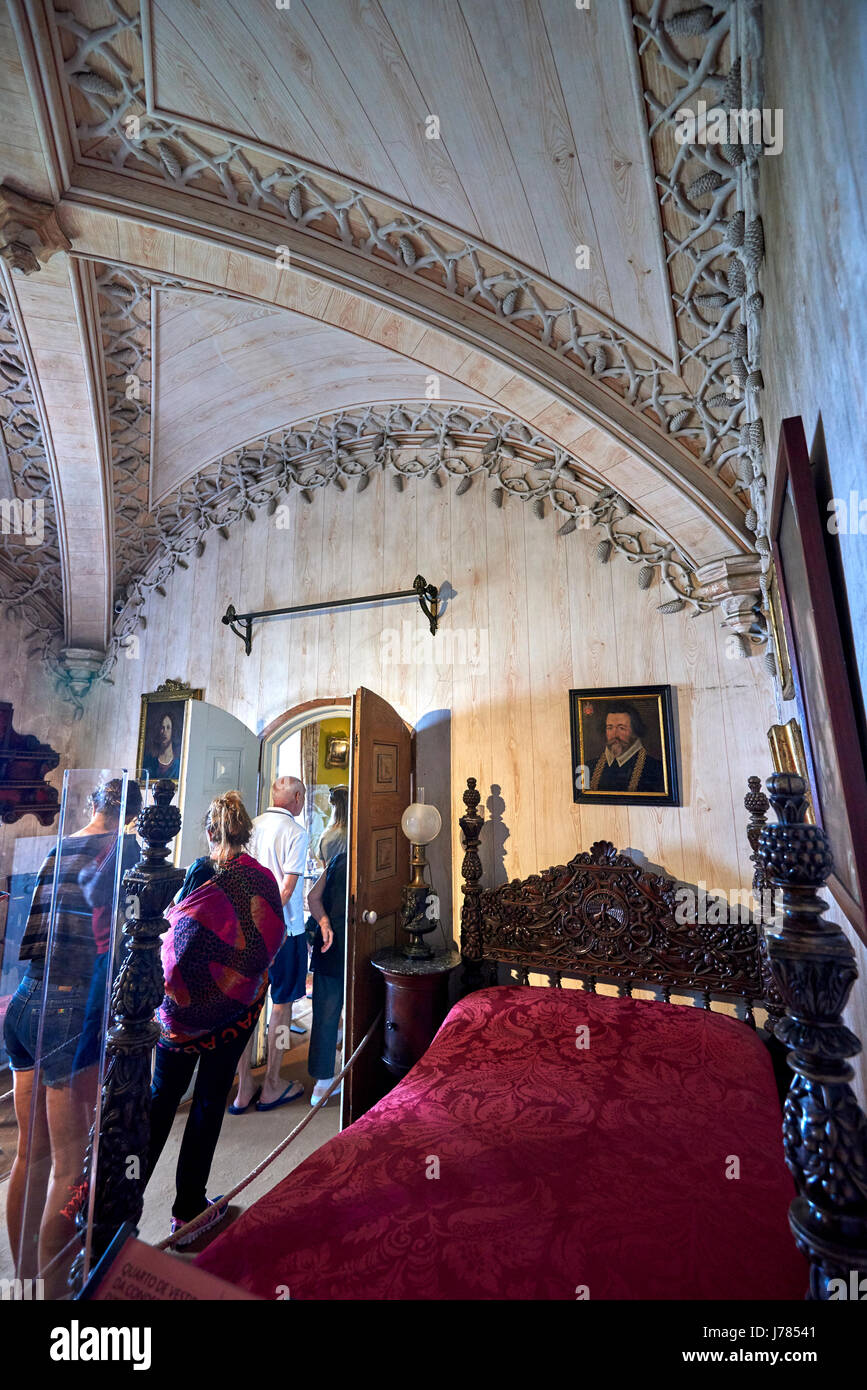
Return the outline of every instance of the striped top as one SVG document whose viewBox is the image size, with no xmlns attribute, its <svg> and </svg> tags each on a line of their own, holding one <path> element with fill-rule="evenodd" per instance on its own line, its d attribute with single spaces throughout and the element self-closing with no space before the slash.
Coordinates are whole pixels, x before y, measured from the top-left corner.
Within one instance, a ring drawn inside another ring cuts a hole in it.
<svg viewBox="0 0 867 1390">
<path fill-rule="evenodd" d="M 117 839 L 113 833 L 72 836 L 62 839 L 57 899 L 57 910 L 50 968 L 52 983 L 66 985 L 89 985 L 93 971 L 97 950 L 93 927 L 93 909 L 87 900 L 81 878 L 85 870 L 92 870 L 95 862 L 109 854 Z M 56 847 L 52 847 L 39 870 L 26 926 L 19 953 L 19 960 L 29 962 L 29 975 L 39 978 L 44 974 L 49 931 L 56 856 Z"/>
</svg>

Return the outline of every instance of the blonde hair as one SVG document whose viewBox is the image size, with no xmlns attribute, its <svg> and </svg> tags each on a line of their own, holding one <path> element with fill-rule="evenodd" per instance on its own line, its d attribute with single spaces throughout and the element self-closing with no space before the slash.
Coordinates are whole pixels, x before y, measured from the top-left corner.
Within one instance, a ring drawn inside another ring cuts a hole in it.
<svg viewBox="0 0 867 1390">
<path fill-rule="evenodd" d="M 244 805 L 239 791 L 231 790 L 213 800 L 209 807 L 206 820 L 206 827 L 211 844 L 215 851 L 211 856 L 217 863 L 223 863 L 232 858 L 248 844 L 253 828 L 251 819 Z"/>
</svg>

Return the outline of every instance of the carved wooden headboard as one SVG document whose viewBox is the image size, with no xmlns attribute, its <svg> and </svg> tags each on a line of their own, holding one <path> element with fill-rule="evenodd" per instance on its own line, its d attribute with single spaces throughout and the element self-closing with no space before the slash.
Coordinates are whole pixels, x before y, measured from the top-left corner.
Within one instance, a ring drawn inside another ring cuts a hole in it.
<svg viewBox="0 0 867 1390">
<path fill-rule="evenodd" d="M 467 811 L 460 821 L 465 843 L 461 945 L 467 986 L 471 989 L 483 984 L 482 962 L 501 963 L 518 970 L 521 983 L 528 983 L 530 973 L 550 974 L 556 987 L 564 975 L 583 978 L 592 993 L 599 979 L 619 985 L 621 994 L 631 995 L 634 985 L 659 988 L 666 1002 L 672 992 L 700 992 L 709 1010 L 712 996 L 732 997 L 745 1002 L 746 1021 L 755 1026 L 753 1006 L 760 1002 L 770 1013 L 779 1013 L 778 1001 L 766 999 L 761 929 L 752 922 L 684 923 L 677 921 L 676 882 L 642 868 L 608 841 L 600 841 L 565 864 L 495 888 L 482 889 L 479 837 L 483 822 L 478 810 L 480 798 L 475 779 L 469 777 L 463 798 Z"/>
</svg>

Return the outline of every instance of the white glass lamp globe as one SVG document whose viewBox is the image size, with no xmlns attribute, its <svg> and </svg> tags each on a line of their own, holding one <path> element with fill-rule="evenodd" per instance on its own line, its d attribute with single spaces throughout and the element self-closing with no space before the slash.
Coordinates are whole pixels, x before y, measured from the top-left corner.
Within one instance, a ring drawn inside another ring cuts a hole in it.
<svg viewBox="0 0 867 1390">
<path fill-rule="evenodd" d="M 435 806 L 417 802 L 406 808 L 401 819 L 401 827 L 404 834 L 411 843 L 417 845 L 426 845 L 433 841 L 440 832 L 442 824 L 440 813 Z"/>
</svg>

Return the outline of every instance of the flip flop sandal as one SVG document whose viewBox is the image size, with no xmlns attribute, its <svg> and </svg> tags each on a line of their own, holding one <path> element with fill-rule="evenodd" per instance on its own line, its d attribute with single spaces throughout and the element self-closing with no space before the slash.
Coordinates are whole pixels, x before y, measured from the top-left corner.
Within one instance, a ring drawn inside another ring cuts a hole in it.
<svg viewBox="0 0 867 1390">
<path fill-rule="evenodd" d="M 242 1107 L 238 1107 L 232 1103 L 228 1108 L 228 1114 L 235 1116 L 243 1115 L 248 1112 L 251 1108 L 258 1100 L 262 1092 L 262 1087 L 256 1088 L 256 1090 L 247 1105 Z"/>
<path fill-rule="evenodd" d="M 269 1111 L 302 1098 L 304 1094 L 304 1086 L 299 1082 L 291 1082 L 282 1095 L 272 1102 L 266 1103 L 258 1102 L 255 1109 L 260 1112 Z M 288 1094 L 296 1085 L 300 1088 L 295 1094 Z"/>
</svg>

